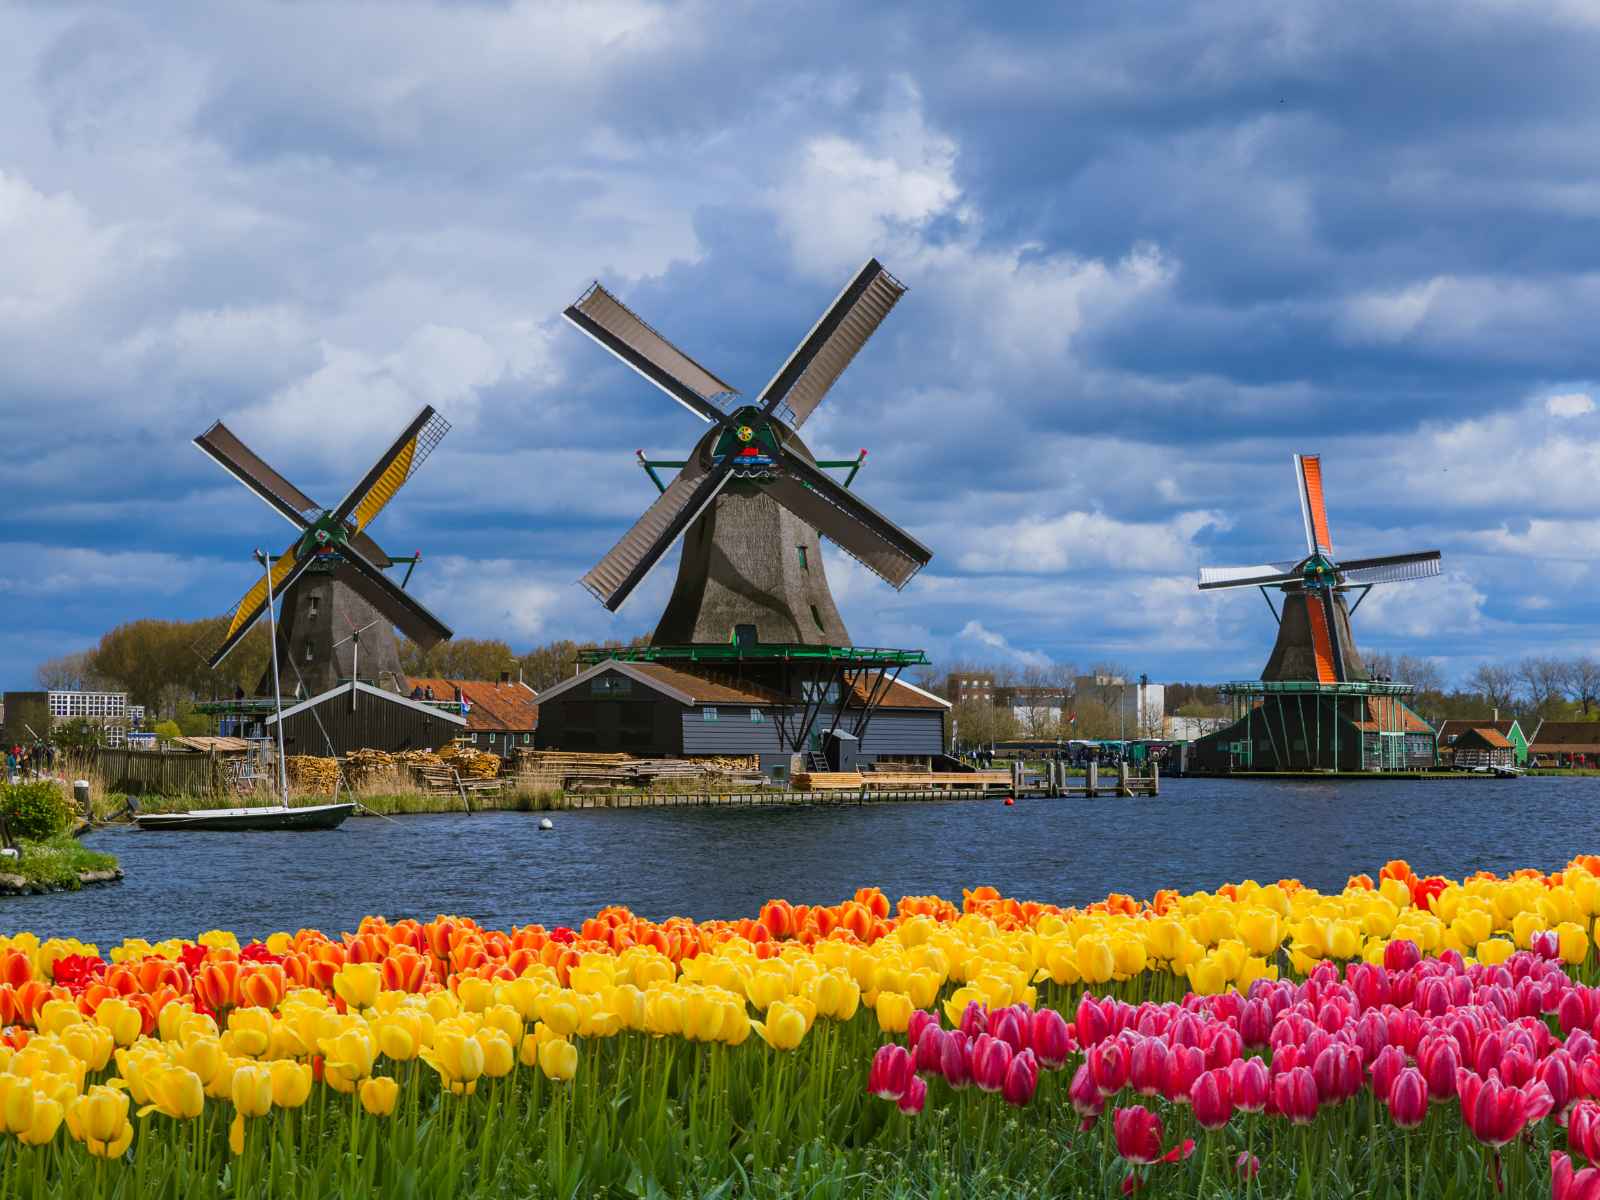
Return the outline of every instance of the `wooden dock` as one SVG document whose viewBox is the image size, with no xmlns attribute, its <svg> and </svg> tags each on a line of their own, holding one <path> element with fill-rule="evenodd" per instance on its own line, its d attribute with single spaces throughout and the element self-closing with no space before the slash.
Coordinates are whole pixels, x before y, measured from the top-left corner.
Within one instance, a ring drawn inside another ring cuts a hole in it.
<svg viewBox="0 0 1600 1200">
<path fill-rule="evenodd" d="M 1021 760 L 1011 763 L 1011 784 L 1015 795 L 1096 798 L 1103 796 L 1131 798 L 1139 796 L 1159 796 L 1159 769 L 1155 762 L 1149 763 L 1149 775 L 1133 775 L 1127 761 L 1121 763 L 1114 774 L 1101 775 L 1098 762 L 1087 762 L 1080 779 L 1074 769 L 1064 762 L 1048 761 L 1043 775 L 1027 772 Z"/>
<path fill-rule="evenodd" d="M 956 801 L 980 799 L 993 795 L 979 788 L 901 789 L 886 790 L 830 788 L 822 790 L 772 790 L 718 793 L 675 793 L 646 791 L 603 793 L 566 793 L 558 803 L 565 810 L 700 807 L 739 808 L 818 806 L 850 806 L 917 801 Z"/>
</svg>

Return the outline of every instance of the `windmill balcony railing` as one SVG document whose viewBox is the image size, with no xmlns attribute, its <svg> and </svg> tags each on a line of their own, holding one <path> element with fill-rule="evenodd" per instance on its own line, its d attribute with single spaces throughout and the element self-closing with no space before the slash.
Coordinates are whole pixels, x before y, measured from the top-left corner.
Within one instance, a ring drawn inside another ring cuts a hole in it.
<svg viewBox="0 0 1600 1200">
<path fill-rule="evenodd" d="M 1220 684 L 1217 691 L 1225 695 L 1296 694 L 1366 696 L 1408 696 L 1415 692 L 1415 687 L 1409 683 L 1390 681 L 1350 681 L 1333 683 L 1293 680 L 1265 681 L 1258 680 Z"/>
<path fill-rule="evenodd" d="M 666 646 L 591 647 L 578 650 L 578 662 L 586 667 L 610 660 L 629 662 L 683 661 L 692 662 L 725 662 L 758 660 L 838 663 L 842 664 L 899 667 L 925 665 L 929 662 L 924 651 L 868 647 L 757 643 L 752 645 L 718 644 Z"/>
</svg>

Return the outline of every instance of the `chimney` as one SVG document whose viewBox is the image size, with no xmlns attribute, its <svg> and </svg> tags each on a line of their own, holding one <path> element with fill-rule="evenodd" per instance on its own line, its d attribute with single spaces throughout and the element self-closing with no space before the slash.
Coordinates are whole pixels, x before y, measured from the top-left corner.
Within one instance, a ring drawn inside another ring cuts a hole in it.
<svg viewBox="0 0 1600 1200">
<path fill-rule="evenodd" d="M 500 679 L 499 681 L 501 686 L 509 686 L 511 679 L 511 675 L 509 670 L 502 670 L 500 674 Z"/>
</svg>

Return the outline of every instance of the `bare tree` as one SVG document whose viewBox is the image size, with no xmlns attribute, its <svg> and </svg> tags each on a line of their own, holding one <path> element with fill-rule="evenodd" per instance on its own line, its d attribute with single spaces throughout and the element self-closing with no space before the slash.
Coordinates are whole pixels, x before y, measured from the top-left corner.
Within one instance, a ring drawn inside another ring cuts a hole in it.
<svg viewBox="0 0 1600 1200">
<path fill-rule="evenodd" d="M 1363 661 L 1372 679 L 1396 678 L 1397 665 L 1393 657 L 1385 652 L 1379 651 L 1372 651 L 1362 655 Z"/>
<path fill-rule="evenodd" d="M 1400 682 L 1408 683 L 1415 687 L 1419 693 L 1441 693 L 1443 689 L 1443 675 L 1436 663 L 1424 658 L 1402 655 L 1395 660 L 1392 671 L 1385 672 Z"/>
<path fill-rule="evenodd" d="M 1593 707 L 1600 703 L 1600 661 L 1584 655 L 1572 661 L 1569 665 L 1567 675 L 1567 696 L 1579 705 L 1585 719 L 1589 716 Z"/>
<path fill-rule="evenodd" d="M 1519 663 L 1516 674 L 1521 691 L 1530 711 L 1541 716 L 1548 716 L 1561 704 L 1567 689 L 1568 666 L 1560 660 L 1546 657 L 1526 657 Z"/>
<path fill-rule="evenodd" d="M 96 676 L 92 666 L 93 650 L 84 650 L 47 660 L 36 669 L 36 678 L 40 687 L 46 690 L 94 690 L 104 682 Z"/>
<path fill-rule="evenodd" d="M 1508 711 L 1512 708 L 1516 693 L 1517 677 L 1511 669 L 1501 664 L 1480 664 L 1467 680 L 1467 686 L 1482 699 L 1484 705 L 1493 709 Z"/>
</svg>

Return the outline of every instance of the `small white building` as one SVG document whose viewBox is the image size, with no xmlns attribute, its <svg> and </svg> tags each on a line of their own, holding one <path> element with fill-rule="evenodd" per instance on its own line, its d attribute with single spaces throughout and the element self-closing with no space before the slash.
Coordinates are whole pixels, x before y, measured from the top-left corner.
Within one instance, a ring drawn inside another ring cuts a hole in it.
<svg viewBox="0 0 1600 1200">
<path fill-rule="evenodd" d="M 1096 674 L 1075 677 L 1075 692 L 1080 700 L 1093 699 L 1105 705 L 1113 717 L 1119 717 L 1124 724 L 1127 737 L 1162 737 L 1164 733 L 1164 685 L 1150 683 L 1147 676 L 1141 675 L 1138 680 L 1130 681 L 1121 676 Z"/>
</svg>

